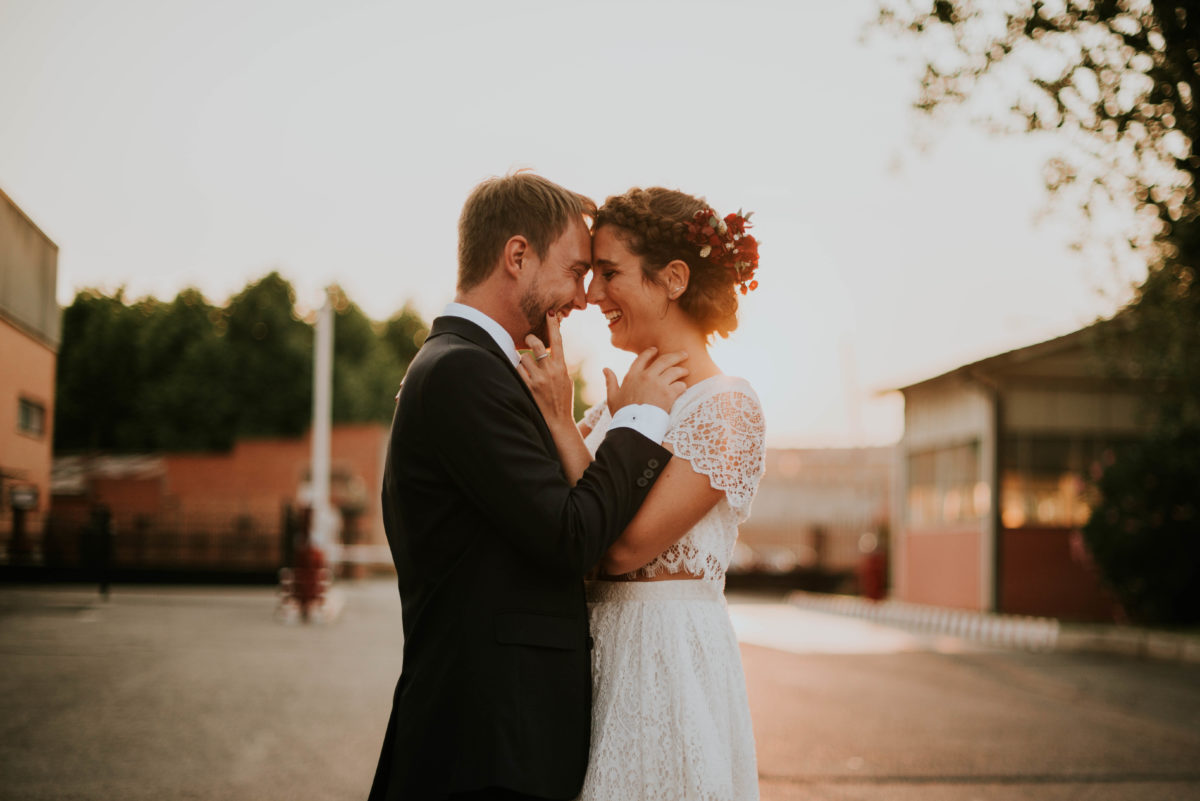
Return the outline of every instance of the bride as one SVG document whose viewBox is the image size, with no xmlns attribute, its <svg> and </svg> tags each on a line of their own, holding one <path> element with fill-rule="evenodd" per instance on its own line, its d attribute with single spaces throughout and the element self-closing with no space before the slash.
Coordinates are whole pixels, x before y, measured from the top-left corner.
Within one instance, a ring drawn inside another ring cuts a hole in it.
<svg viewBox="0 0 1200 801">
<path fill-rule="evenodd" d="M 627 351 L 687 352 L 687 388 L 672 407 L 664 445 L 674 454 L 641 509 L 599 565 L 599 578 L 587 585 L 593 652 L 593 719 L 589 765 L 581 800 L 742 801 L 758 798 L 754 743 L 740 656 L 722 593 L 740 522 L 746 520 L 764 465 L 764 421 L 758 398 L 746 380 L 723 374 L 707 351 L 713 333 L 726 337 L 737 325 L 738 292 L 756 288 L 757 246 L 740 212 L 721 219 L 703 200 L 674 190 L 636 188 L 608 199 L 597 214 L 593 228 L 593 274 L 586 301 L 599 307 L 608 321 L 613 345 Z M 522 371 L 552 431 L 567 477 L 574 483 L 588 466 L 612 419 L 604 402 L 591 408 L 577 427 L 572 418 L 571 388 L 555 320 L 550 320 L 550 353 L 536 337 L 528 340 L 534 355 L 522 357 Z M 606 369 L 605 381 L 614 386 L 616 377 Z"/>
</svg>

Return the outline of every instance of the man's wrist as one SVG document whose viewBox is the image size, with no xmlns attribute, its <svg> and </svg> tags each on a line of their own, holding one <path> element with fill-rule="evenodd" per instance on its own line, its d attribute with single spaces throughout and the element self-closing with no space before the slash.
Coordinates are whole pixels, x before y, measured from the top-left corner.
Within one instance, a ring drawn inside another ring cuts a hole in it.
<svg viewBox="0 0 1200 801">
<path fill-rule="evenodd" d="M 660 407 L 649 404 L 629 404 L 622 407 L 613 415 L 610 430 L 623 427 L 631 428 L 657 444 L 662 442 L 669 427 L 669 413 Z"/>
</svg>

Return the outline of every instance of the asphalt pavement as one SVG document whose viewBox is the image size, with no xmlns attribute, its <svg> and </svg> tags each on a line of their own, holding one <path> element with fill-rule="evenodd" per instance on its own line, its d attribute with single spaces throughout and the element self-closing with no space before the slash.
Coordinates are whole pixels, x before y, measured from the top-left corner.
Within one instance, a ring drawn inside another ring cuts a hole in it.
<svg viewBox="0 0 1200 801">
<path fill-rule="evenodd" d="M 277 615 L 274 594 L 267 588 L 115 587 L 108 602 L 83 588 L 2 586 L 0 595 L 0 799 L 256 799 L 363 799 L 369 787 L 401 659 L 400 609 L 393 583 L 387 581 L 339 582 L 340 612 L 332 621 L 307 625 Z M 969 799 L 1200 799 L 1200 668 L 1110 655 L 1008 652 L 941 635 L 917 634 L 872 622 L 794 608 L 779 598 L 731 596 L 730 610 L 742 647 L 755 726 L 763 801 L 826 799 L 965 801 Z"/>
<path fill-rule="evenodd" d="M 834 800 L 839 801 L 1015 801 L 1019 799 L 1114 801 L 1200 799 L 1200 667 L 1107 654 L 1043 653 L 999 649 L 949 637 L 912 633 L 859 620 L 787 608 L 787 604 L 734 604 L 730 608 L 740 638 L 757 740 L 761 791 L 764 801 Z"/>
</svg>

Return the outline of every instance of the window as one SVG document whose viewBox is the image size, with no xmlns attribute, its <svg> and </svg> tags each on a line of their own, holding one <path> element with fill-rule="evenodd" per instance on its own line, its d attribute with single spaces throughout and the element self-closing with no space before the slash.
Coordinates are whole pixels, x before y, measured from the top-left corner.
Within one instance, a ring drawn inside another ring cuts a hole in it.
<svg viewBox="0 0 1200 801">
<path fill-rule="evenodd" d="M 45 434 L 45 407 L 41 404 L 25 398 L 20 398 L 18 402 L 18 430 L 23 433 L 39 437 Z"/>
<path fill-rule="evenodd" d="M 913 453 L 909 457 L 909 475 L 908 506 L 910 523 L 915 526 L 933 526 L 959 524 L 977 520 L 987 514 L 990 506 L 990 492 L 987 484 L 980 480 L 980 450 L 978 440 L 967 444 Z"/>
<path fill-rule="evenodd" d="M 1091 503 L 1088 481 L 1098 477 L 1104 463 L 1112 457 L 1113 448 L 1120 444 L 1120 440 L 1086 435 L 1070 436 L 1034 435 L 1015 433 L 1005 437 L 1002 449 L 1001 517 L 1005 528 L 1042 527 L 1075 527 L 1083 525 L 1090 515 Z"/>
</svg>

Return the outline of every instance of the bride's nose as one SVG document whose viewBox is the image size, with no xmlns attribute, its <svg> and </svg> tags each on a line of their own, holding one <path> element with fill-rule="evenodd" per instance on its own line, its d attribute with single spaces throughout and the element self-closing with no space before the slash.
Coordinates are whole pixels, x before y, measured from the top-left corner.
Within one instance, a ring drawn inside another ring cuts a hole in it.
<svg viewBox="0 0 1200 801">
<path fill-rule="evenodd" d="M 604 298 L 604 294 L 601 282 L 594 274 L 589 283 L 586 293 L 585 299 L 588 304 L 599 304 Z"/>
</svg>

